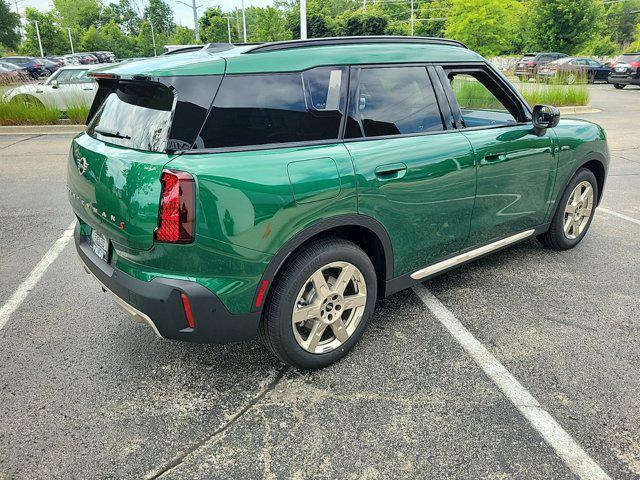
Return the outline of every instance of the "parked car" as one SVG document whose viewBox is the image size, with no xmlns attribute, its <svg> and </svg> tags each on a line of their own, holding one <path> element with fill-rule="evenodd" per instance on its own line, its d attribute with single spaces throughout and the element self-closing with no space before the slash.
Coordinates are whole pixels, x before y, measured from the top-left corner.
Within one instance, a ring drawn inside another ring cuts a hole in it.
<svg viewBox="0 0 640 480">
<path fill-rule="evenodd" d="M 551 62 L 567 56 L 566 54 L 554 52 L 544 52 L 538 53 L 524 54 L 517 64 L 515 70 L 515 75 L 521 82 L 525 82 L 533 78 L 534 79 L 537 77 L 539 68 Z"/>
<path fill-rule="evenodd" d="M 9 90 L 4 94 L 3 101 L 20 101 L 33 104 L 40 104 L 66 111 L 69 107 L 85 105 L 91 105 L 97 90 L 97 85 L 93 78 L 86 76 L 92 66 L 67 66 L 59 69 L 43 83 L 22 85 Z"/>
<path fill-rule="evenodd" d="M 13 70 L 19 75 L 20 81 L 27 81 L 30 77 L 29 70 L 25 67 L 21 67 L 12 63 L 6 62 L 0 60 L 0 66 L 7 70 Z"/>
<path fill-rule="evenodd" d="M 22 79 L 20 72 L 20 70 L 6 67 L 0 64 L 0 85 L 6 85 L 20 82 Z"/>
<path fill-rule="evenodd" d="M 76 54 L 79 58 L 80 64 L 87 65 L 95 64 L 99 63 L 98 58 L 94 55 L 90 53 L 85 52 L 81 52 L 81 53 Z"/>
<path fill-rule="evenodd" d="M 19 67 L 26 69 L 31 77 L 35 79 L 46 77 L 51 73 L 47 70 L 42 62 L 36 58 L 23 56 L 9 56 L 7 57 L 2 57 L 0 60 L 3 62 L 10 63 Z"/>
<path fill-rule="evenodd" d="M 62 57 L 56 56 L 47 56 L 46 59 L 54 63 L 58 66 L 58 68 L 66 65 L 66 63 Z"/>
<path fill-rule="evenodd" d="M 89 52 L 96 57 L 99 63 L 111 63 L 115 62 L 115 56 L 116 55 L 111 52 L 103 51 L 99 51 L 101 52 Z"/>
<path fill-rule="evenodd" d="M 79 65 L 81 64 L 80 60 L 80 56 L 76 54 L 70 54 L 62 57 L 65 63 L 65 65 Z"/>
<path fill-rule="evenodd" d="M 547 81 L 556 80 L 568 84 L 572 84 L 582 81 L 592 83 L 599 81 L 606 82 L 611 69 L 596 60 L 582 57 L 564 57 L 540 67 L 538 71 L 538 78 L 542 81 Z"/>
<path fill-rule="evenodd" d="M 46 58 L 38 58 L 37 60 L 42 64 L 44 69 L 47 73 L 46 72 L 45 76 L 49 76 L 56 72 L 60 67 L 60 65 L 56 62 L 50 60 Z"/>
<path fill-rule="evenodd" d="M 301 368 L 321 368 L 343 357 L 361 337 L 378 299 L 481 256 L 535 236 L 552 249 L 571 249 L 585 237 L 602 193 L 609 161 L 605 132 L 599 126 L 583 120 L 563 119 L 555 107 L 537 105 L 532 109 L 514 87 L 490 63 L 455 40 L 404 37 L 349 37 L 278 42 L 214 52 L 204 50 L 103 67 L 91 72 L 100 84 L 86 131 L 73 140 L 68 161 L 67 182 L 70 203 L 78 219 L 74 237 L 80 259 L 122 308 L 165 338 L 214 343 L 249 340 L 259 332 L 269 349 L 283 361 Z"/>
<path fill-rule="evenodd" d="M 612 65 L 612 70 L 608 78 L 608 83 L 613 84 L 615 88 L 622 89 L 626 87 L 626 85 L 640 85 L 640 52 L 630 53 L 620 55 Z"/>
</svg>

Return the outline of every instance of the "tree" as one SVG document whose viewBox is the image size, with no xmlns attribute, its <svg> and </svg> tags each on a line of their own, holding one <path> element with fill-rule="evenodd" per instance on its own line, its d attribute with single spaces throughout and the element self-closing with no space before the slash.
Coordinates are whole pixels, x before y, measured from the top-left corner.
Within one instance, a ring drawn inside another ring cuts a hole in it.
<svg viewBox="0 0 640 480">
<path fill-rule="evenodd" d="M 179 45 L 187 45 L 196 43 L 195 38 L 195 31 L 187 27 L 178 25 L 174 30 L 168 40 L 168 44 Z"/>
<path fill-rule="evenodd" d="M 170 34 L 175 26 L 173 18 L 173 12 L 169 4 L 162 0 L 149 0 L 148 6 L 144 9 L 144 17 L 147 22 L 151 22 L 156 32 L 166 35 Z"/>
<path fill-rule="evenodd" d="M 388 18 L 378 14 L 365 13 L 358 11 L 359 12 L 347 13 L 340 16 L 338 20 L 338 25 L 335 32 L 342 36 L 357 36 L 380 35 L 384 35 L 388 22 Z"/>
<path fill-rule="evenodd" d="M 204 42 L 228 42 L 228 35 L 227 20 L 219 7 L 210 7 L 205 10 L 199 22 L 201 37 Z M 236 36 L 234 31 L 232 29 L 232 41 L 236 41 Z"/>
<path fill-rule="evenodd" d="M 271 41 L 286 40 L 291 38 L 291 33 L 286 25 L 284 16 L 281 11 L 271 6 L 263 8 L 256 8 L 256 14 L 252 30 L 247 29 L 250 36 L 250 41 Z"/>
<path fill-rule="evenodd" d="M 633 41 L 635 34 L 635 26 L 637 19 L 637 15 L 640 10 L 640 0 L 626 0 L 619 2 L 613 2 L 605 4 L 607 32 L 611 32 L 614 40 L 621 46 L 624 47 L 628 45 Z"/>
<path fill-rule="evenodd" d="M 53 0 L 54 9 L 59 15 L 59 22 L 62 27 L 78 27 L 86 29 L 93 25 L 97 26 L 99 24 L 102 7 L 101 3 L 97 0 Z"/>
<path fill-rule="evenodd" d="M 518 35 L 517 25 L 520 17 L 523 13 L 523 6 L 516 0 L 452 0 L 452 8 L 446 23 L 445 36 L 461 41 L 471 48 L 486 56 L 490 56 L 508 53 L 513 50 L 513 45 Z"/>
<path fill-rule="evenodd" d="M 154 56 L 154 52 L 153 41 L 150 22 L 144 20 L 140 27 L 140 31 L 136 39 L 137 49 L 137 56 L 147 57 L 148 56 Z M 156 33 L 155 37 L 156 43 L 156 53 L 162 53 L 164 45 L 166 44 L 166 37 L 160 33 Z"/>
<path fill-rule="evenodd" d="M 446 23 L 446 19 L 450 14 L 452 7 L 451 0 L 433 0 L 429 2 L 421 3 L 417 11 L 417 15 L 418 21 L 415 22 L 414 31 L 416 35 L 442 37 L 445 35 Z"/>
<path fill-rule="evenodd" d="M 40 51 L 38 43 L 36 30 L 34 22 L 38 20 L 41 40 L 45 56 L 46 55 L 66 54 L 71 52 L 67 37 L 62 29 L 57 23 L 57 16 L 53 11 L 45 12 L 40 12 L 32 7 L 25 10 L 26 23 L 25 30 L 25 40 L 20 47 L 20 51 L 26 55 L 40 56 Z"/>
<path fill-rule="evenodd" d="M 587 42 L 595 37 L 603 30 L 605 17 L 604 7 L 601 0 L 532 0 L 529 13 L 528 32 L 529 43 L 533 49 L 552 51 L 557 51 L 569 54 L 579 51 Z"/>
<path fill-rule="evenodd" d="M 140 16 L 129 0 L 119 0 L 119 2 L 109 4 L 103 11 L 101 20 L 106 26 L 112 19 L 119 26 L 123 33 L 136 36 L 139 32 L 139 26 L 141 22 Z"/>
<path fill-rule="evenodd" d="M 8 3 L 4 0 L 0 0 L 0 45 L 10 48 L 17 48 L 20 40 L 20 37 L 17 31 L 19 24 L 19 15 L 11 10 Z"/>
</svg>

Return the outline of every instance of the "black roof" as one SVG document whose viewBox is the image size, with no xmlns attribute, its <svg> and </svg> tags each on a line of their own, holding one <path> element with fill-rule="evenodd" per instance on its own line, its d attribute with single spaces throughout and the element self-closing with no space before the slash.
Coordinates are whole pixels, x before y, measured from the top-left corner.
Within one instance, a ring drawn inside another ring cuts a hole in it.
<svg viewBox="0 0 640 480">
<path fill-rule="evenodd" d="M 432 37 L 388 36 L 359 36 L 357 37 L 334 37 L 307 39 L 303 40 L 302 39 L 264 43 L 248 49 L 244 53 L 255 53 L 318 46 L 358 44 L 383 43 L 400 43 L 423 44 L 439 44 L 467 48 L 463 43 L 458 41 L 444 38 Z"/>
</svg>

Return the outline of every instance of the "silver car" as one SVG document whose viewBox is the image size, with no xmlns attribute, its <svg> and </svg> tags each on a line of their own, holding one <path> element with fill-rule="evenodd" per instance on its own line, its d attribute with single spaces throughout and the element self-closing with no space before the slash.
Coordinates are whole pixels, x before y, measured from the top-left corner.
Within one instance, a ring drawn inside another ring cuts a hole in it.
<svg viewBox="0 0 640 480">
<path fill-rule="evenodd" d="M 26 84 L 8 90 L 2 99 L 8 101 L 21 99 L 29 103 L 39 104 L 65 111 L 72 107 L 91 105 L 97 90 L 97 84 L 93 79 L 87 76 L 88 72 L 97 66 L 72 65 L 60 68 L 43 83 Z"/>
</svg>

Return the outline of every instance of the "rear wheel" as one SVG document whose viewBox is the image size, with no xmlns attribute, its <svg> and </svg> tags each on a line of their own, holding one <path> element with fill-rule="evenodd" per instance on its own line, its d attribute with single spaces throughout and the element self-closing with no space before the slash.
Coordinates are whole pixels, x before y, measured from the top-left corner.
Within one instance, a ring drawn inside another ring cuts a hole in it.
<svg viewBox="0 0 640 480">
<path fill-rule="evenodd" d="M 576 75 L 572 73 L 571 73 L 566 76 L 566 84 L 568 85 L 572 85 L 576 83 Z"/>
<path fill-rule="evenodd" d="M 285 363 L 304 369 L 315 369 L 324 367 L 342 358 L 355 344 L 361 336 L 374 309 L 377 292 L 377 282 L 375 270 L 369 258 L 357 245 L 342 239 L 327 238 L 313 243 L 300 252 L 289 262 L 273 287 L 261 325 L 261 338 L 268 348 Z"/>
<path fill-rule="evenodd" d="M 614 86 L 616 89 L 624 89 L 626 86 L 626 84 L 620 84 L 618 83 L 614 84 Z"/>
<path fill-rule="evenodd" d="M 568 184 L 563 194 L 548 231 L 538 236 L 539 241 L 548 247 L 560 250 L 570 249 L 577 245 L 585 235 L 592 221 L 598 194 L 598 188 L 596 179 L 593 173 L 587 169 L 580 169 Z"/>
</svg>

